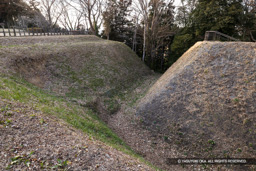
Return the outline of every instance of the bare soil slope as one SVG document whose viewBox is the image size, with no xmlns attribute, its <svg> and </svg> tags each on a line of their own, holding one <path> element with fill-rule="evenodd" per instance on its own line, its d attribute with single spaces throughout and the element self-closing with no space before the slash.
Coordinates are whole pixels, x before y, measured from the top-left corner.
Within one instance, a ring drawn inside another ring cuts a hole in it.
<svg viewBox="0 0 256 171">
<path fill-rule="evenodd" d="M 137 115 L 140 117 L 142 122 L 151 133 L 158 136 L 162 136 L 171 147 L 182 155 L 177 157 L 239 157 L 256 158 L 256 54 L 256 43 L 229 42 L 225 43 L 221 42 L 198 42 L 177 61 L 155 84 L 141 101 L 138 107 Z"/>
</svg>

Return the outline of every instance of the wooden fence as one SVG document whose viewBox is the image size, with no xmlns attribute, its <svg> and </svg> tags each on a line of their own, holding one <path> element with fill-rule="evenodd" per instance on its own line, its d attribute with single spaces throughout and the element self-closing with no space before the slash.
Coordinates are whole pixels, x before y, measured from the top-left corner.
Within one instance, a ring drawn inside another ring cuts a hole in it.
<svg viewBox="0 0 256 171">
<path fill-rule="evenodd" d="M 210 41 L 223 41 L 221 40 L 226 41 L 239 41 L 239 40 L 225 34 L 221 33 L 217 31 L 206 31 L 205 35 L 205 39 L 203 40 Z"/>
<path fill-rule="evenodd" d="M 3 24 L 0 24 L 0 37 L 14 37 L 31 36 L 46 36 L 63 35 L 85 35 L 89 33 L 86 31 L 69 30 L 61 29 L 51 29 L 33 28 L 25 28 L 13 26 L 6 28 L 5 28 Z"/>
</svg>

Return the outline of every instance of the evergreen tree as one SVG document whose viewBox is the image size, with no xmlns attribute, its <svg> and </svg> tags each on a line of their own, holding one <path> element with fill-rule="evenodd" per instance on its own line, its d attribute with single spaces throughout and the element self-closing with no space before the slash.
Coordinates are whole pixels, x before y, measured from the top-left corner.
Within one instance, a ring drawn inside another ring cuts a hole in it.
<svg viewBox="0 0 256 171">
<path fill-rule="evenodd" d="M 0 3 L 0 23 L 4 22 L 6 26 L 18 25 L 23 27 L 30 26 L 34 27 L 34 26 L 43 28 L 42 27 L 47 24 L 47 22 L 44 17 L 40 11 L 38 7 L 39 5 L 36 0 L 30 0 L 28 5 L 25 1 L 21 0 L 2 0 Z"/>
<path fill-rule="evenodd" d="M 239 34 L 243 36 L 240 38 L 244 41 L 256 41 L 255 27 L 256 25 L 256 1 L 254 0 L 244 0 L 244 15 L 243 15 L 240 17 L 241 25 L 238 29 L 239 30 Z"/>
<path fill-rule="evenodd" d="M 243 14 L 243 9 L 242 0 L 199 0 L 195 10 L 192 12 L 191 17 L 191 21 L 195 30 L 195 32 L 196 36 L 204 38 L 205 31 L 212 30 L 221 32 L 228 35 L 236 37 L 238 36 L 238 32 L 237 27 L 241 24 L 239 20 L 240 18 Z"/>
<path fill-rule="evenodd" d="M 131 46 L 131 31 L 130 26 L 131 28 L 131 22 L 126 18 L 129 14 L 129 8 L 131 5 L 132 1 L 130 0 L 108 0 L 107 7 L 105 11 L 103 12 L 104 26 L 104 33 L 109 39 L 118 41 L 125 42 Z"/>
<path fill-rule="evenodd" d="M 12 25 L 17 22 L 18 16 L 22 14 L 25 14 L 30 10 L 28 5 L 22 0 L 1 0 L 0 5 L 0 22 L 8 23 L 8 24 Z"/>
<path fill-rule="evenodd" d="M 104 29 L 103 31 L 103 35 L 107 37 L 108 41 L 109 40 L 111 31 L 112 31 L 112 28 L 114 24 L 114 19 L 116 8 L 116 6 L 115 1 L 111 0 L 108 0 L 106 9 L 105 10 L 102 15 L 103 15 L 103 25 Z"/>
<path fill-rule="evenodd" d="M 246 14 L 244 6 L 242 0 L 198 0 L 195 6 L 195 8 L 189 15 L 188 22 L 186 26 L 182 28 L 179 33 L 175 36 L 174 41 L 172 45 L 172 63 L 176 61 L 185 51 L 198 41 L 203 41 L 204 37 L 206 31 L 218 31 L 233 37 L 240 39 L 243 34 L 245 27 L 251 27 L 251 22 L 254 19 L 250 19 Z"/>
</svg>

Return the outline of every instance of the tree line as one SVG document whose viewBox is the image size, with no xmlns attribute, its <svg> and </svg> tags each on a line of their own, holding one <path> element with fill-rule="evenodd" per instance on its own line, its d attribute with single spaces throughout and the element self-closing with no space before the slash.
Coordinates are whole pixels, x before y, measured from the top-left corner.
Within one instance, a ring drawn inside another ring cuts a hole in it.
<svg viewBox="0 0 256 171">
<path fill-rule="evenodd" d="M 205 32 L 210 30 L 214 31 L 218 31 L 243 41 L 255 41 L 256 33 L 255 29 L 256 19 L 256 0 L 181 0 L 181 5 L 175 6 L 174 0 L 26 0 L 1 0 L 0 5 L 0 23 L 4 23 L 9 25 L 16 24 L 29 27 L 50 28 L 64 28 L 68 30 L 78 30 L 82 29 L 86 30 L 91 34 L 102 37 L 106 39 L 123 42 L 139 55 L 144 62 L 153 70 L 163 72 L 170 66 L 189 48 L 196 42 L 204 39 Z"/>
</svg>

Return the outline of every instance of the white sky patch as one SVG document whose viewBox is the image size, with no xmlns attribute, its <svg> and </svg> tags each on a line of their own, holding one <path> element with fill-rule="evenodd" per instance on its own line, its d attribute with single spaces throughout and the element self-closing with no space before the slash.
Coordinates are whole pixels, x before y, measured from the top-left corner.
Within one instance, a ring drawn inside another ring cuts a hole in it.
<svg viewBox="0 0 256 171">
<path fill-rule="evenodd" d="M 74 8 L 70 7 L 69 9 L 71 10 L 69 11 L 71 19 L 74 20 L 76 19 L 76 13 Z M 179 5 L 180 7 L 181 5 L 181 0 L 174 0 L 174 6 L 176 7 L 175 10 L 176 11 Z M 71 4 L 74 5 L 74 6 L 79 8 L 79 5 L 74 3 Z M 58 24 L 62 27 L 63 27 L 61 23 L 59 21 Z M 23 0 L 28 3 L 30 1 L 28 0 Z M 41 0 L 35 0 L 40 3 L 41 3 Z M 136 0 L 133 0 L 133 3 L 136 3 Z M 83 23 L 87 22 L 85 20 L 84 19 Z M 87 25 L 88 25 L 88 23 L 84 24 Z"/>
<path fill-rule="evenodd" d="M 174 0 L 174 5 L 177 6 L 181 6 L 181 0 Z"/>
</svg>

